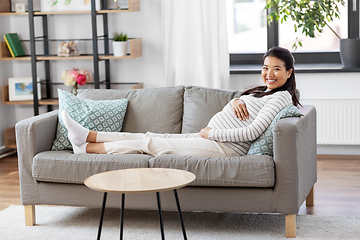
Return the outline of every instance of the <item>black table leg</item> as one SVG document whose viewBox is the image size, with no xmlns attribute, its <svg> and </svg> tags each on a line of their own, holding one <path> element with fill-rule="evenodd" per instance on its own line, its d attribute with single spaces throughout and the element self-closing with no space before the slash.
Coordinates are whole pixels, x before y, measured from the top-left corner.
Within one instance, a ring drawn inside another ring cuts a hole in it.
<svg viewBox="0 0 360 240">
<path fill-rule="evenodd" d="M 125 194 L 122 194 L 121 212 L 120 230 L 120 240 L 124 239 L 123 238 L 123 230 L 124 214 L 124 210 L 125 198 Z"/>
<path fill-rule="evenodd" d="M 181 208 L 180 207 L 180 203 L 178 197 L 177 191 L 178 190 L 174 189 L 174 194 L 177 206 L 179 216 L 181 224 L 183 235 L 184 239 L 187 240 L 187 238 L 185 228 L 183 221 Z"/>
<path fill-rule="evenodd" d="M 106 204 L 107 192 L 104 192 L 102 207 L 100 220 L 98 232 L 97 240 L 100 240 L 102 227 L 103 220 L 105 208 Z"/>
<path fill-rule="evenodd" d="M 161 209 L 160 196 L 159 192 L 156 192 L 157 195 L 158 209 L 160 221 L 160 225 L 161 231 L 162 240 L 165 240 L 164 230 L 163 223 L 162 211 Z"/>
</svg>

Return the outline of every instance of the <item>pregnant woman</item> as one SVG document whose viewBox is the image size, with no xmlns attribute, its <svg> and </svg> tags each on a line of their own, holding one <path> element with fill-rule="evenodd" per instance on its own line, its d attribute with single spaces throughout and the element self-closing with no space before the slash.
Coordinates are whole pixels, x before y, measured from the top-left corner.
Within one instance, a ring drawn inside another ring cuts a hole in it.
<svg viewBox="0 0 360 240">
<path fill-rule="evenodd" d="M 199 133 L 179 134 L 136 133 L 114 132 L 100 132 L 90 131 L 76 122 L 64 110 L 61 114 L 62 119 L 68 131 L 68 136 L 73 148 L 74 154 L 83 153 L 114 154 L 148 154 L 154 156 L 166 154 L 188 155 L 202 157 L 229 157 L 246 155 L 252 142 L 260 136 L 270 125 L 275 116 L 284 108 L 292 104 L 296 106 L 300 103 L 295 95 L 296 86 L 294 68 L 294 59 L 291 53 L 286 49 L 279 47 L 274 47 L 267 51 L 263 58 L 261 77 L 266 86 L 261 86 L 250 89 L 244 92 L 239 98 L 233 99 L 218 113 L 213 116 L 209 122 L 207 127 L 203 128 Z"/>
</svg>

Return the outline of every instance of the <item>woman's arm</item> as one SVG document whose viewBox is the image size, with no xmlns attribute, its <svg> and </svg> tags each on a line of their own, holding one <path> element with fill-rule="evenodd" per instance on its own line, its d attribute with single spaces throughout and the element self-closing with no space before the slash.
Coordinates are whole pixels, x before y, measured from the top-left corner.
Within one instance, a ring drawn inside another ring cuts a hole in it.
<svg viewBox="0 0 360 240">
<path fill-rule="evenodd" d="M 280 94 L 277 94 L 264 105 L 255 118 L 253 122 L 246 127 L 241 128 L 229 129 L 213 129 L 209 130 L 208 137 L 210 140 L 214 140 L 223 142 L 227 141 L 232 142 L 239 142 L 252 141 L 258 138 L 270 125 L 275 116 L 285 107 L 292 104 L 291 95 L 287 92 L 278 93 Z"/>
</svg>

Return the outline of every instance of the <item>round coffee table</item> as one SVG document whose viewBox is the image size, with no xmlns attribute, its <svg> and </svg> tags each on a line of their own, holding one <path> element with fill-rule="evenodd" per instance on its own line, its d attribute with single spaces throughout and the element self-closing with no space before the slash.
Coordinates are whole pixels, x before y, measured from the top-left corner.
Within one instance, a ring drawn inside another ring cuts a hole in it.
<svg viewBox="0 0 360 240">
<path fill-rule="evenodd" d="M 183 187 L 194 181 L 196 177 L 194 174 L 187 171 L 175 169 L 163 168 L 134 168 L 130 169 L 125 169 L 100 173 L 89 177 L 83 183 L 88 187 L 96 191 L 104 192 L 101 214 L 97 239 L 100 239 L 103 220 L 106 202 L 107 194 L 109 192 L 122 194 L 121 211 L 120 239 L 123 239 L 123 227 L 125 199 L 125 193 L 137 193 L 156 192 L 160 222 L 160 226 L 162 239 L 165 239 L 162 215 L 160 197 L 159 192 L 164 191 L 173 190 L 183 233 L 184 239 L 187 239 L 184 225 L 182 217 L 180 205 L 176 189 Z"/>
</svg>

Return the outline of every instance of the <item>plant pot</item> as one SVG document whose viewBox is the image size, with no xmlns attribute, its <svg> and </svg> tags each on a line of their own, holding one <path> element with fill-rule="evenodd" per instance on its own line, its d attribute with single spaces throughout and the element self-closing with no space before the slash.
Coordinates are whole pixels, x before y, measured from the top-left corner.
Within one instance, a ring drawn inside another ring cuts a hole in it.
<svg viewBox="0 0 360 240">
<path fill-rule="evenodd" d="M 360 39 L 341 39 L 340 42 L 340 55 L 342 63 L 344 68 L 360 68 Z"/>
<path fill-rule="evenodd" d="M 115 57 L 122 57 L 127 55 L 127 42 L 125 41 L 115 41 L 111 44 L 113 44 L 113 52 Z"/>
</svg>

